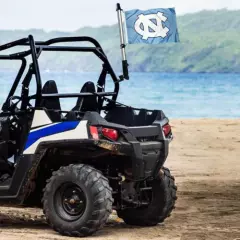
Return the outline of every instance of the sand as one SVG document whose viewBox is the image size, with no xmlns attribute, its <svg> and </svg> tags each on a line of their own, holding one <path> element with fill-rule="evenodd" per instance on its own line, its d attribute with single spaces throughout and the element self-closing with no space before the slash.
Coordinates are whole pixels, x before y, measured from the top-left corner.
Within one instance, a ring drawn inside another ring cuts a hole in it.
<svg viewBox="0 0 240 240">
<path fill-rule="evenodd" d="M 174 139 L 171 144 L 170 155 L 165 165 L 171 169 L 178 186 L 178 199 L 176 207 L 171 216 L 162 224 L 155 227 L 145 228 L 131 227 L 126 225 L 119 219 L 113 215 L 104 229 L 97 232 L 94 236 L 86 239 L 104 240 L 113 239 L 117 240 L 154 239 L 163 240 L 167 239 L 176 240 L 202 240 L 206 239 L 213 240 L 240 240 L 240 120 L 216 120 L 203 119 L 199 120 L 172 120 L 171 123 L 173 127 Z M 34 222 L 24 223 L 13 215 L 17 212 L 28 213 L 39 215 L 41 211 L 34 209 L 20 209 L 0 207 L 0 219 L 1 223 L 0 230 L 0 240 L 9 240 L 22 239 L 27 240 L 40 239 L 44 240 L 63 239 L 74 239 L 61 236 L 52 230 L 41 220 Z M 5 213 L 10 211 L 10 215 Z"/>
</svg>

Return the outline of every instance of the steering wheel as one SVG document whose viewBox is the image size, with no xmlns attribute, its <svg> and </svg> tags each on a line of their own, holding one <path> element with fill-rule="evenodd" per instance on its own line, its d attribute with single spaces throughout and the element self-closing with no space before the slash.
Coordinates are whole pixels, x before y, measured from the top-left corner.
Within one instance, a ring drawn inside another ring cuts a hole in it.
<svg viewBox="0 0 240 240">
<path fill-rule="evenodd" d="M 8 111 L 12 112 L 11 113 L 10 125 L 10 129 L 14 132 L 17 131 L 18 128 L 19 116 L 20 118 L 19 114 L 16 114 L 20 111 L 20 107 L 19 109 L 18 105 L 22 100 L 23 99 L 19 96 L 13 96 L 8 99 L 7 106 Z M 30 108 L 32 108 L 32 105 L 28 102 L 27 106 Z"/>
<path fill-rule="evenodd" d="M 8 110 L 12 112 L 13 111 L 14 111 L 18 110 L 17 106 L 21 101 L 22 100 L 21 97 L 17 96 L 13 96 L 9 98 L 7 105 Z M 17 100 L 15 103 L 14 100 Z"/>
<path fill-rule="evenodd" d="M 19 96 L 13 96 L 9 98 L 7 105 L 7 107 L 9 111 L 14 112 L 18 111 L 20 109 L 16 106 L 22 101 L 22 98 Z M 27 106 L 31 108 L 32 106 L 28 101 Z M 12 102 L 15 100 L 17 100 L 16 102 Z"/>
</svg>

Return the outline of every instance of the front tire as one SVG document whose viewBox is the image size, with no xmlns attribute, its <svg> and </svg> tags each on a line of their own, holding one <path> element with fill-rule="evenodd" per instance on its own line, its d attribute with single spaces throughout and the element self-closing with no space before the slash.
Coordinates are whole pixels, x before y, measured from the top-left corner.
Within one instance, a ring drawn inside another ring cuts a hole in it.
<svg viewBox="0 0 240 240">
<path fill-rule="evenodd" d="M 146 207 L 132 208 L 127 208 L 122 210 L 118 210 L 118 216 L 123 219 L 126 224 L 140 226 L 153 226 L 159 223 L 164 221 L 168 217 L 169 217 L 171 213 L 175 206 L 175 202 L 177 198 L 176 193 L 177 189 L 174 178 L 170 173 L 169 168 L 163 168 L 163 173 L 164 171 L 163 177 L 159 175 L 157 179 L 155 179 L 151 182 L 152 190 L 152 200 L 150 204 Z"/>
<path fill-rule="evenodd" d="M 65 167 L 61 167 L 58 171 L 54 172 L 51 178 L 47 182 L 46 188 L 44 189 L 43 204 L 43 211 L 50 226 L 56 231 L 63 235 L 70 236 L 82 237 L 91 235 L 98 230 L 103 227 L 112 211 L 112 205 L 113 201 L 112 196 L 112 190 L 109 186 L 108 180 L 97 170 L 87 165 L 81 164 L 79 165 L 70 165 Z"/>
</svg>

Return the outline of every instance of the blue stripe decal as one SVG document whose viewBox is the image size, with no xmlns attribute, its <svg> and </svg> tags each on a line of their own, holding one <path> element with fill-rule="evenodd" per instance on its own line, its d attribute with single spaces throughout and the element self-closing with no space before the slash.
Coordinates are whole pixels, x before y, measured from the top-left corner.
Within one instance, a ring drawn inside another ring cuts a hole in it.
<svg viewBox="0 0 240 240">
<path fill-rule="evenodd" d="M 46 127 L 36 131 L 29 133 L 27 141 L 25 147 L 24 151 L 25 150 L 41 138 L 44 137 L 59 133 L 75 129 L 79 123 L 79 121 L 69 121 L 60 123 L 50 126 L 46 126 Z"/>
</svg>

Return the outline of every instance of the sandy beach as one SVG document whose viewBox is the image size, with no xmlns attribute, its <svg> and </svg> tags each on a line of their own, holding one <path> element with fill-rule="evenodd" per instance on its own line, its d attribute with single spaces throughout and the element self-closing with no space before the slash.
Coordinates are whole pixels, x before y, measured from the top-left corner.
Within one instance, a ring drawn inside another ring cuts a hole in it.
<svg viewBox="0 0 240 240">
<path fill-rule="evenodd" d="M 119 219 L 113 215 L 106 226 L 92 237 L 86 239 L 105 240 L 131 240 L 140 239 L 163 240 L 167 239 L 176 240 L 219 240 L 223 239 L 232 240 L 240 240 L 240 120 L 218 120 L 214 119 L 182 120 L 171 120 L 174 136 L 166 166 L 170 168 L 178 186 L 178 198 L 176 208 L 168 219 L 162 224 L 155 227 L 145 228 L 131 227 L 126 225 Z M 40 239 L 44 240 L 69 239 L 74 239 L 61 236 L 48 227 L 43 220 L 33 221 L 29 218 L 28 213 L 32 216 L 41 215 L 41 210 L 35 209 L 23 209 L 0 207 L 0 240 L 13 240 L 18 239 L 31 240 Z M 30 222 L 23 223 L 21 219 L 15 216 L 18 211 L 25 215 L 24 218 Z"/>
</svg>

